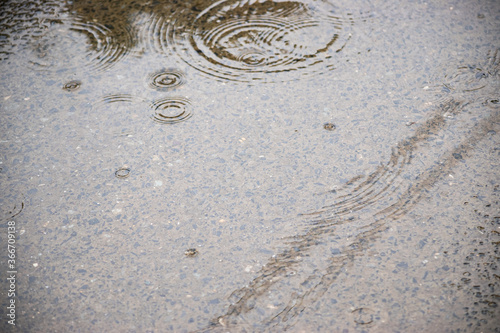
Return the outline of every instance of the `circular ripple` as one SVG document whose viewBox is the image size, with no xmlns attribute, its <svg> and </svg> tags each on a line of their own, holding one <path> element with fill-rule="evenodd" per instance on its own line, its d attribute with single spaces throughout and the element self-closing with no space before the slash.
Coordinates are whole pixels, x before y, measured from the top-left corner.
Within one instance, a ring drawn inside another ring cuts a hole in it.
<svg viewBox="0 0 500 333">
<path fill-rule="evenodd" d="M 33 65 L 36 70 L 48 70 L 57 71 L 63 69 L 70 69 L 84 65 L 94 71 L 104 71 L 125 57 L 130 51 L 133 45 L 133 40 L 129 31 L 121 27 L 110 28 L 97 22 L 89 22 L 81 18 L 77 17 L 72 19 L 62 19 L 52 20 L 50 24 L 42 34 L 33 38 L 28 49 L 29 62 Z"/>
<path fill-rule="evenodd" d="M 126 178 L 130 176 L 131 169 L 126 167 L 122 167 L 115 171 L 115 177 L 123 179 L 124 178 Z"/>
<path fill-rule="evenodd" d="M 353 317 L 354 322 L 359 325 L 363 325 L 370 326 L 380 319 L 380 318 L 379 314 L 375 311 L 371 309 L 367 308 L 357 308 L 351 312 Z"/>
<path fill-rule="evenodd" d="M 192 114 L 190 109 L 191 103 L 188 99 L 182 98 L 168 98 L 160 100 L 153 103 L 150 107 L 155 111 L 151 118 L 156 122 L 162 124 L 175 124 L 186 120 L 190 118 Z"/>
<path fill-rule="evenodd" d="M 175 88 L 180 86 L 185 83 L 185 74 L 175 69 L 168 69 L 162 71 L 156 72 L 148 76 L 148 85 L 152 88 L 158 90 L 167 90 Z"/>
<path fill-rule="evenodd" d="M 307 3 L 296 1 L 229 1 L 219 1 L 205 9 L 189 22 L 179 20 L 170 26 L 165 33 L 167 44 L 171 46 L 184 62 L 205 74 L 219 79 L 248 82 L 257 80 L 274 81 L 286 81 L 334 69 L 344 48 L 351 38 L 351 28 L 354 21 L 349 15 L 339 14 L 339 9 L 322 1 L 314 1 Z M 163 27 L 155 30 L 164 31 Z"/>
<path fill-rule="evenodd" d="M 70 81 L 65 84 L 64 83 L 63 90 L 70 91 L 68 92 L 74 91 L 79 89 L 81 85 L 81 81 L 75 80 L 71 81 Z"/>
</svg>

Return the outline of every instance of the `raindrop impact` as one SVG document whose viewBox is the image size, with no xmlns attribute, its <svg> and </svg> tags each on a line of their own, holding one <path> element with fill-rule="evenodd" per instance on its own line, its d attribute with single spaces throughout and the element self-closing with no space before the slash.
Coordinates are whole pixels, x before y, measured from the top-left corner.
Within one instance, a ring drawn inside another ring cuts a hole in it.
<svg viewBox="0 0 500 333">
<path fill-rule="evenodd" d="M 152 116 L 152 120 L 160 124 L 175 124 L 184 121 L 188 119 L 192 116 L 191 109 L 191 101 L 185 98 L 180 97 L 176 98 L 167 98 L 156 101 L 151 106 L 154 112 Z"/>
<path fill-rule="evenodd" d="M 122 178 L 120 179 L 126 178 L 130 176 L 131 169 L 126 167 L 122 167 L 115 171 L 115 177 L 118 178 Z"/>
<path fill-rule="evenodd" d="M 75 80 L 71 81 L 70 81 L 65 84 L 64 83 L 63 89 L 69 92 L 78 90 L 82 84 L 81 81 Z"/>
<path fill-rule="evenodd" d="M 159 24 L 167 39 L 161 44 L 166 48 L 171 47 L 184 62 L 209 76 L 224 80 L 247 82 L 256 81 L 274 82 L 279 81 L 287 81 L 318 74 L 334 69 L 339 62 L 342 52 L 351 38 L 351 29 L 354 21 L 350 15 L 344 13 L 336 7 L 326 2 L 315 1 L 308 3 L 297 1 L 241 1 L 230 0 L 217 2 L 202 11 L 192 20 L 175 20 L 166 30 L 163 24 Z"/>
<path fill-rule="evenodd" d="M 154 89 L 163 91 L 168 90 L 182 86 L 185 82 L 185 76 L 182 72 L 175 69 L 168 69 L 153 73 L 148 76 L 148 86 Z"/>
</svg>

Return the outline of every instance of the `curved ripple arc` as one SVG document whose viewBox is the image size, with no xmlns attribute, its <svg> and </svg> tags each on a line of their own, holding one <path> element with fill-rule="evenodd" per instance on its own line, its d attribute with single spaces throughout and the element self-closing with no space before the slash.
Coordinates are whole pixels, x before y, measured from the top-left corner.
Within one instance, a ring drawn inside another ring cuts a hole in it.
<svg viewBox="0 0 500 333">
<path fill-rule="evenodd" d="M 124 27 L 113 27 L 113 29 L 97 22 L 90 22 L 80 17 L 75 18 L 51 20 L 51 23 L 44 32 L 35 38 L 33 40 L 28 48 L 28 60 L 35 70 L 48 71 L 58 71 L 65 68 L 70 69 L 73 67 L 66 62 L 61 62 L 61 53 L 70 58 L 74 58 L 81 61 L 78 67 L 80 67 L 82 63 L 93 71 L 102 71 L 106 70 L 127 56 L 130 52 L 134 44 L 133 38 L 130 31 Z M 86 41 L 81 41 L 83 35 Z"/>
</svg>

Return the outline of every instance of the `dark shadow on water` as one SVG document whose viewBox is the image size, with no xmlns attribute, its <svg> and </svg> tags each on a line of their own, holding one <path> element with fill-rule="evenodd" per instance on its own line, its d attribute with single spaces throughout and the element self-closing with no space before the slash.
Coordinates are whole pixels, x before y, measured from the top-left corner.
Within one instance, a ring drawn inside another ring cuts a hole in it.
<svg viewBox="0 0 500 333">
<path fill-rule="evenodd" d="M 35 71 L 67 71 L 67 63 L 59 63 L 59 53 L 66 53 L 69 58 L 76 58 L 85 67 L 98 71 L 104 71 L 130 55 L 140 57 L 145 51 L 176 57 L 179 62 L 189 65 L 201 74 L 220 81 L 257 82 L 277 82 L 301 79 L 330 71 L 342 63 L 349 62 L 349 57 L 363 50 L 354 50 L 352 40 L 356 38 L 356 27 L 371 17 L 370 8 L 357 12 L 327 1 L 244 1 L 229 0 L 214 2 L 210 1 L 122 2 L 75 1 L 65 5 L 58 2 L 43 1 L 18 4 L 11 2 L 3 6 L 5 15 L 0 20 L 0 24 L 7 26 L 0 39 L 0 59 L 7 59 L 16 45 L 24 48 L 28 61 Z M 85 46 L 74 42 L 82 35 L 87 41 Z"/>
</svg>

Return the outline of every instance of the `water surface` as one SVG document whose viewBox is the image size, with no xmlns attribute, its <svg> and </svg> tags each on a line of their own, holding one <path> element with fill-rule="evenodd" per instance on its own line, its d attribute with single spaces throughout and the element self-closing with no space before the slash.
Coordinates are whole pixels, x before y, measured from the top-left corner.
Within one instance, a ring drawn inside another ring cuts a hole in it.
<svg viewBox="0 0 500 333">
<path fill-rule="evenodd" d="M 1 117 L 0 127 L 1 241 L 6 245 L 8 221 L 16 221 L 17 270 L 16 327 L 7 324 L 8 284 L 2 283 L 2 329 L 17 332 L 166 332 L 264 332 L 268 331 L 401 332 L 441 331 L 448 332 L 495 332 L 499 328 L 500 274 L 498 267 L 500 232 L 499 191 L 500 7 L 496 1 L 434 3 L 386 1 L 205 1 L 123 2 L 116 3 L 39 1 L 3 3 L 0 19 Z M 7 263 L 7 251 L 2 252 L 2 262 Z M 1 276 L 8 277 L 6 263 Z"/>
</svg>

